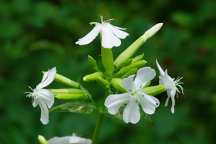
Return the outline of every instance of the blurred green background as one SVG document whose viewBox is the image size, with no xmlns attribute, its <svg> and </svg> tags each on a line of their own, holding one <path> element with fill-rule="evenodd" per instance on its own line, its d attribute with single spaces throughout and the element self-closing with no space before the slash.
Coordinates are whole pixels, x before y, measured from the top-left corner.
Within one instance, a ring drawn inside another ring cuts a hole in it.
<svg viewBox="0 0 216 144">
<path fill-rule="evenodd" d="M 77 81 L 81 81 L 83 75 L 91 72 L 87 60 L 87 55 L 91 55 L 100 61 L 100 45 L 98 37 L 92 44 L 84 46 L 78 46 L 74 44 L 78 39 L 88 33 L 93 28 L 88 23 L 94 21 L 101 21 L 99 16 L 103 15 L 105 19 L 113 18 L 112 24 L 122 27 L 126 27 L 130 36 L 123 40 L 121 46 L 117 48 L 113 48 L 114 55 L 116 56 L 153 25 L 162 21 L 164 25 L 160 32 L 145 44 L 138 53 L 144 52 L 149 66 L 156 68 L 155 63 L 156 57 L 163 68 L 168 68 L 170 75 L 174 77 L 183 76 L 185 95 L 180 94 L 176 101 L 175 114 L 171 114 L 170 107 L 164 108 L 163 106 L 166 98 L 166 94 L 160 95 L 161 105 L 153 116 L 153 122 L 143 119 L 137 125 L 126 124 L 115 118 L 107 115 L 103 124 L 99 141 L 102 144 L 211 144 L 216 143 L 216 139 L 215 135 L 216 129 L 216 49 L 216 1 L 210 0 L 117 0 L 103 1 L 97 0 L 1 0 L 0 3 L 0 144 L 30 144 L 37 143 L 37 137 L 39 133 L 47 138 L 58 136 L 70 135 L 74 132 L 83 137 L 91 137 L 92 132 L 97 118 L 97 114 L 85 115 L 66 113 L 51 113 L 49 124 L 44 126 L 39 122 L 40 112 L 39 107 L 33 108 L 30 100 L 23 92 L 30 91 L 29 86 L 33 87 L 40 82 L 42 76 L 41 71 L 56 66 L 58 72 Z M 100 97 L 101 93 L 98 88 L 91 85 L 85 84 L 96 93 L 96 97 Z M 59 87 L 62 85 L 51 85 Z"/>
</svg>

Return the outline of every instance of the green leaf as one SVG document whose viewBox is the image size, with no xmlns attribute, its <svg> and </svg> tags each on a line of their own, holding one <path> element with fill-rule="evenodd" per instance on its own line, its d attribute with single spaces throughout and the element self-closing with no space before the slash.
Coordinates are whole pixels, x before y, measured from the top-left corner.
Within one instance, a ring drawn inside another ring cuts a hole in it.
<svg viewBox="0 0 216 144">
<path fill-rule="evenodd" d="M 92 103 L 83 101 L 75 101 L 71 102 L 68 102 L 61 105 L 56 106 L 50 109 L 50 112 L 54 112 L 52 111 L 59 112 L 67 112 L 78 113 L 89 114 L 93 112 L 96 108 Z"/>
<path fill-rule="evenodd" d="M 93 70 L 97 71 L 101 71 L 100 70 L 98 66 L 96 61 L 92 56 L 88 55 L 88 61 L 89 63 L 93 69 Z"/>
</svg>

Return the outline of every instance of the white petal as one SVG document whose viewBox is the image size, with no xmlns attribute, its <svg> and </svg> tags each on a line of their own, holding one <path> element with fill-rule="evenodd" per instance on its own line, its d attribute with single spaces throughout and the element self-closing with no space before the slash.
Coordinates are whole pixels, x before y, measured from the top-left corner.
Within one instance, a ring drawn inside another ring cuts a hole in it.
<svg viewBox="0 0 216 144">
<path fill-rule="evenodd" d="M 69 142 L 71 144 L 91 144 L 92 142 L 90 139 L 82 138 L 75 135 L 74 135 L 70 137 Z"/>
<path fill-rule="evenodd" d="M 107 107 L 110 114 L 116 114 L 121 106 L 125 103 L 129 101 L 130 95 L 128 93 L 124 93 L 122 94 L 110 95 L 106 98 L 105 102 L 105 106 Z"/>
<path fill-rule="evenodd" d="M 103 28 L 102 26 L 102 32 L 101 30 L 102 36 L 102 46 L 105 48 L 109 48 L 116 47 L 120 46 L 121 42 L 119 38 L 113 34 L 111 29 L 104 24 Z"/>
<path fill-rule="evenodd" d="M 46 87 L 47 86 L 54 80 L 56 72 L 56 67 L 53 67 L 53 68 L 44 74 L 42 79 L 41 83 L 37 85 L 36 89 L 40 89 Z"/>
<path fill-rule="evenodd" d="M 134 79 L 134 76 L 136 75 L 131 75 L 127 78 L 125 78 L 123 79 L 121 84 L 123 88 L 124 87 L 127 91 L 132 91 L 134 88 L 134 81 L 133 83 Z"/>
<path fill-rule="evenodd" d="M 35 107 L 39 104 L 38 103 L 37 99 L 34 99 L 32 104 L 34 108 Z"/>
<path fill-rule="evenodd" d="M 140 112 L 138 103 L 136 102 L 134 98 L 131 98 L 129 102 L 125 108 L 123 112 L 123 120 L 127 123 L 132 122 L 130 123 L 136 124 L 140 119 Z"/>
<path fill-rule="evenodd" d="M 142 106 L 144 112 L 148 114 L 152 114 L 154 113 L 156 108 L 158 107 L 160 103 L 158 99 L 152 96 L 148 95 L 144 93 L 143 93 L 142 97 L 141 94 L 139 97 L 141 106 Z"/>
<path fill-rule="evenodd" d="M 148 82 L 154 78 L 156 74 L 155 70 L 149 67 L 145 67 L 140 69 L 137 71 L 137 72 L 135 80 L 134 79 L 135 86 L 137 90 L 143 88 Z"/>
<path fill-rule="evenodd" d="M 171 98 L 172 104 L 171 108 L 171 112 L 174 113 L 175 99 L 176 89 L 171 89 L 173 90 L 169 91 L 169 94 Z"/>
<path fill-rule="evenodd" d="M 85 36 L 77 41 L 76 44 L 81 45 L 85 45 L 90 43 L 94 40 L 101 30 L 101 24 L 93 22 L 90 24 L 96 24 L 96 26 Z"/>
<path fill-rule="evenodd" d="M 48 106 L 48 108 L 52 107 L 52 106 L 54 103 L 54 97 L 53 93 L 49 90 L 45 89 L 39 89 L 37 92 L 37 99 L 38 99 L 43 102 Z"/>
<path fill-rule="evenodd" d="M 113 34 L 117 36 L 117 37 L 121 39 L 125 39 L 129 34 L 119 29 L 119 27 L 114 26 L 110 24 L 107 24 L 110 29 L 112 30 Z"/>
<path fill-rule="evenodd" d="M 69 142 L 70 136 L 66 136 L 64 137 L 54 137 L 48 140 L 48 144 L 69 144 Z"/>
<path fill-rule="evenodd" d="M 157 65 L 159 72 L 160 70 L 160 75 L 164 75 L 165 72 L 163 70 L 159 64 L 157 60 L 156 61 L 156 65 Z"/>
<path fill-rule="evenodd" d="M 41 111 L 41 115 L 40 120 L 44 125 L 48 123 L 49 121 L 49 113 L 47 105 L 43 102 L 38 101 L 39 103 L 39 104 Z"/>
<path fill-rule="evenodd" d="M 169 93 L 167 98 L 165 102 L 165 105 L 164 106 L 167 107 L 168 106 L 169 100 L 170 98 Z M 168 92 L 167 92 L 168 93 Z"/>
</svg>

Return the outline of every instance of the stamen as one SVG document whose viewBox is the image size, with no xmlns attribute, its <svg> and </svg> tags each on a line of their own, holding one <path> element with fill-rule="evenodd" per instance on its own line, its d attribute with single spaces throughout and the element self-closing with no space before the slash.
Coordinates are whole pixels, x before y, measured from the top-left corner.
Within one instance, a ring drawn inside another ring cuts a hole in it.
<svg viewBox="0 0 216 144">
<path fill-rule="evenodd" d="M 115 19 L 109 19 L 104 22 L 108 23 L 113 20 Z"/>
<path fill-rule="evenodd" d="M 35 90 L 29 86 L 28 87 L 33 91 Z"/>
</svg>

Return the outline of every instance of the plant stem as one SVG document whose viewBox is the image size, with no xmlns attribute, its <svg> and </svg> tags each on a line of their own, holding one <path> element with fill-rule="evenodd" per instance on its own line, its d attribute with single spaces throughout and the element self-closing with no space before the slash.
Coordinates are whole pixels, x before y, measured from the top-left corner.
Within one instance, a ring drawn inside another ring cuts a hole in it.
<svg viewBox="0 0 216 144">
<path fill-rule="evenodd" d="M 97 137 L 98 139 L 100 129 L 102 125 L 103 119 L 104 121 L 104 115 L 106 114 L 102 113 L 99 113 L 99 117 L 97 122 L 96 125 L 92 139 L 92 144 L 96 144 L 97 142 Z"/>
</svg>

